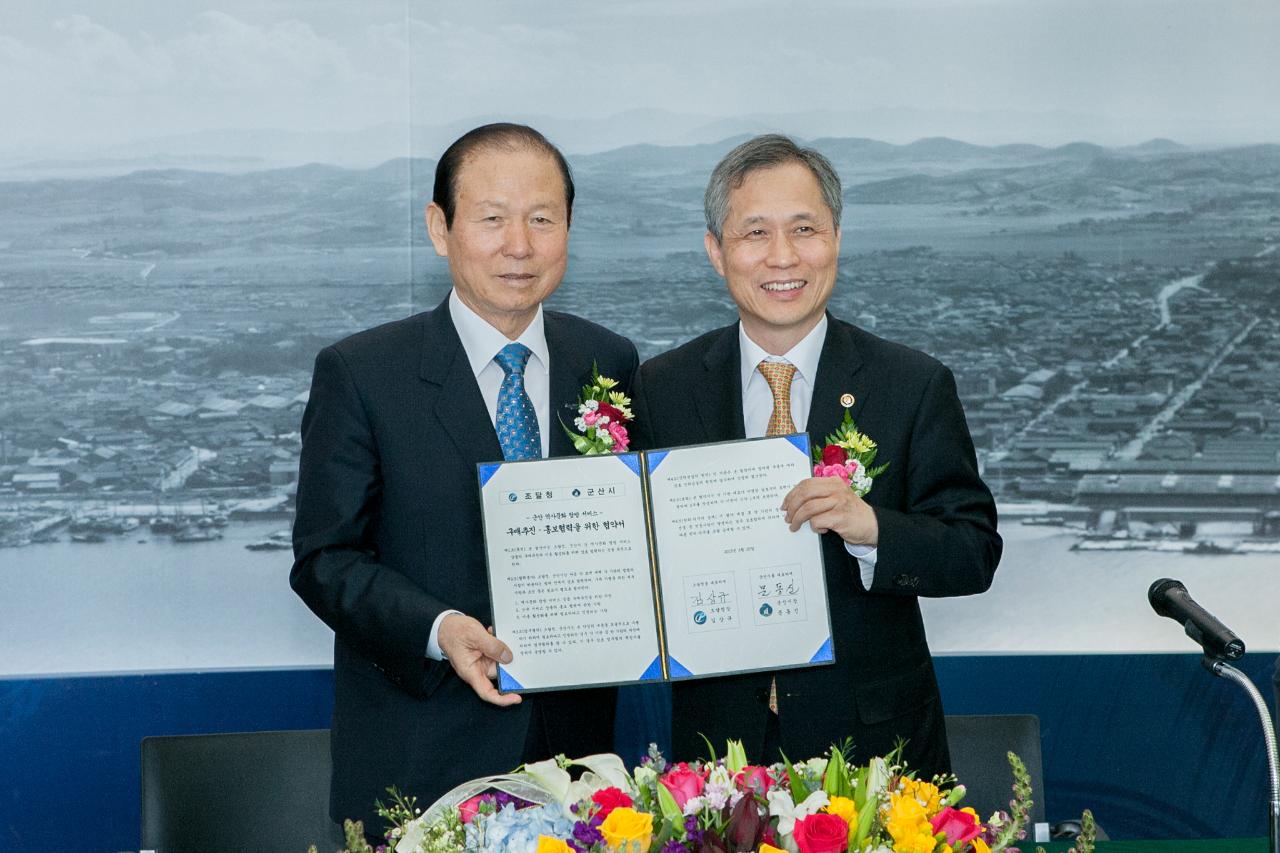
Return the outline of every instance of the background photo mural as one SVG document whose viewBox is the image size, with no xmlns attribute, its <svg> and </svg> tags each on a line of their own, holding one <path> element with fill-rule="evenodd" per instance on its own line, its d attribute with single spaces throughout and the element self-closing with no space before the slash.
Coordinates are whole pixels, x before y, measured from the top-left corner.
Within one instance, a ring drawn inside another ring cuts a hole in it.
<svg viewBox="0 0 1280 853">
<path fill-rule="evenodd" d="M 528 121 L 568 152 L 578 183 L 568 278 L 551 303 L 629 335 L 646 358 L 733 319 L 732 305 L 702 252 L 701 192 L 715 160 L 749 133 L 786 131 L 827 153 L 845 180 L 844 253 L 833 312 L 953 366 L 987 480 L 998 496 L 1007 551 L 990 594 L 924 606 L 937 653 L 1189 651 L 1189 640 L 1148 611 L 1144 591 L 1155 577 L 1175 576 L 1258 650 L 1280 648 L 1275 622 L 1280 545 L 1280 117 L 1274 4 L 1073 4 L 816 4 L 808 26 L 791 10 L 750 2 L 598 9 L 586 4 L 441 12 L 429 4 L 223 4 L 216 12 L 183 3 L 89 12 L 72 4 L 18 4 L 0 35 L 0 109 L 16 120 L 0 146 L 0 641 L 0 675 L 328 666 L 330 634 L 288 590 L 289 540 L 301 414 L 317 349 L 356 330 L 433 306 L 447 294 L 447 272 L 428 244 L 421 219 L 438 153 L 464 129 L 494 119 Z"/>
</svg>

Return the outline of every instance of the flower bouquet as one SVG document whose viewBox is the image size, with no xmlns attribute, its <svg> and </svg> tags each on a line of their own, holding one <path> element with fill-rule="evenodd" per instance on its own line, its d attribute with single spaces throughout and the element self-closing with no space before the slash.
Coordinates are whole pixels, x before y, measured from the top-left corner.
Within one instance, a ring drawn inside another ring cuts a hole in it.
<svg viewBox="0 0 1280 853">
<path fill-rule="evenodd" d="M 385 848 L 400 853 L 454 853 L 458 851 L 533 853 L 741 853 L 999 853 L 1024 836 L 1032 797 L 1027 771 L 1015 754 L 1008 753 L 1015 781 L 1009 811 L 982 818 L 963 804 L 965 789 L 952 775 L 919 781 L 898 759 L 898 752 L 856 766 L 848 760 L 849 745 L 832 747 L 827 756 L 766 766 L 749 765 L 741 743 L 730 740 L 723 758 L 668 764 L 655 749 L 630 773 L 617 755 L 595 755 L 573 761 L 561 757 L 527 765 L 513 773 L 479 779 L 456 788 L 423 812 L 392 789 L 392 806 L 378 806 L 379 814 L 390 822 Z M 347 822 L 348 853 L 370 853 L 360 823 Z M 1076 853 L 1093 850 L 1092 817 L 1085 811 L 1085 831 L 1077 841 Z M 583 770 L 576 780 L 569 771 Z"/>
<path fill-rule="evenodd" d="M 872 468 L 878 452 L 877 444 L 866 435 L 858 431 L 849 411 L 846 407 L 842 423 L 833 434 L 828 435 L 824 444 L 813 449 L 814 477 L 832 476 L 842 478 L 860 498 L 871 492 L 874 478 L 888 468 L 889 462 Z"/>
<path fill-rule="evenodd" d="M 627 452 L 630 441 L 627 426 L 633 419 L 633 414 L 629 407 L 632 401 L 623 393 L 616 390 L 617 380 L 600 375 L 597 367 L 593 365 L 592 382 L 583 388 L 579 398 L 573 430 L 561 423 L 577 452 L 584 455 L 591 455 Z"/>
</svg>

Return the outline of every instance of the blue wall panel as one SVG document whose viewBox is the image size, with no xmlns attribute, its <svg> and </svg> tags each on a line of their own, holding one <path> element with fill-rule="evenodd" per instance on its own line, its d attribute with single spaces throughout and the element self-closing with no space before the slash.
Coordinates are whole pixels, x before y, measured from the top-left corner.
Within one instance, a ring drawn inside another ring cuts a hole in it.
<svg viewBox="0 0 1280 853">
<path fill-rule="evenodd" d="M 1089 656 L 1009 656 L 937 658 L 936 664 L 948 714 L 1032 713 L 1041 718 L 1047 813 L 1052 822 L 1074 817 L 1088 807 L 1112 838 L 1226 837 L 1264 836 L 1268 789 L 1262 731 L 1255 708 L 1238 686 L 1214 677 L 1201 667 L 1199 655 L 1097 655 Z M 1239 665 L 1270 700 L 1274 655 L 1250 655 Z"/>
<path fill-rule="evenodd" d="M 327 670 L 263 671 L 0 680 L 0 849 L 14 853 L 30 851 L 121 851 L 138 849 L 140 818 L 140 741 L 145 736 L 210 732 L 318 728 L 328 727 L 332 703 L 332 672 Z"/>
<path fill-rule="evenodd" d="M 936 663 L 948 713 L 1034 713 L 1042 720 L 1048 815 L 1059 821 L 1090 807 L 1112 838 L 1264 836 L 1266 765 L 1256 713 L 1238 688 L 1203 671 L 1195 655 L 942 657 Z M 0 848 L 9 851 L 136 851 L 139 822 L 139 742 L 147 735 L 326 727 L 331 709 L 332 676 L 328 670 L 258 671 L 0 680 Z M 1241 667 L 1269 695 L 1273 656 L 1248 656 Z"/>
</svg>

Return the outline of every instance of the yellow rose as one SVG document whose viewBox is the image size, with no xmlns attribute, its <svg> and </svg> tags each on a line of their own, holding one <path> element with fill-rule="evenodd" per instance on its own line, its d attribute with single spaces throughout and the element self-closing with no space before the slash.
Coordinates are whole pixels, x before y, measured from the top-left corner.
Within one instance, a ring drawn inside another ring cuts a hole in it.
<svg viewBox="0 0 1280 853">
<path fill-rule="evenodd" d="M 784 849 L 776 847 L 767 843 L 762 843 L 758 853 L 788 853 Z"/>
<path fill-rule="evenodd" d="M 972 839 L 972 853 L 990 853 L 990 849 L 986 842 L 979 838 Z"/>
<path fill-rule="evenodd" d="M 543 835 L 539 835 L 537 849 L 537 853 L 575 853 L 564 840 Z"/>
<path fill-rule="evenodd" d="M 600 830 L 609 849 L 618 853 L 645 853 L 650 845 L 653 832 L 653 815 L 639 812 L 630 807 L 620 807 L 612 810 L 600 826 Z"/>
</svg>

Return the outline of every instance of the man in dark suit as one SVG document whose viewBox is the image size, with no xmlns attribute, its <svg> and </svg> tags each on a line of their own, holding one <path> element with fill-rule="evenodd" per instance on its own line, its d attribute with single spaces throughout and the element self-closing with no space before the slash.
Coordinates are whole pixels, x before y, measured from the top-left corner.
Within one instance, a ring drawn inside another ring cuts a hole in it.
<svg viewBox="0 0 1280 853">
<path fill-rule="evenodd" d="M 511 661 L 511 649 L 487 631 L 490 616 L 476 463 L 574 453 L 559 421 L 572 418 L 579 390 L 590 381 L 593 365 L 628 389 L 639 359 L 631 342 L 595 324 L 540 307 L 564 277 L 573 193 L 571 174 L 561 152 L 530 127 L 503 124 L 481 127 L 459 138 L 440 158 L 426 221 L 434 248 L 447 259 L 454 289 L 436 309 L 356 334 L 319 352 L 304 418 L 291 586 L 335 633 L 331 817 L 363 819 L 370 837 L 380 828 L 373 804 L 393 784 L 425 806 L 462 781 L 563 752 L 575 756 L 611 750 L 615 691 L 606 689 L 532 695 L 500 694 L 492 683 L 497 663 Z"/>
<path fill-rule="evenodd" d="M 847 407 L 860 430 L 879 444 L 878 463 L 889 462 L 864 501 L 841 478 L 806 478 L 787 495 L 781 511 L 792 530 L 809 523 L 822 537 L 836 664 L 829 666 L 678 682 L 673 686 L 673 752 L 681 758 L 704 752 L 702 733 L 716 745 L 731 737 L 743 739 L 749 758 L 773 762 L 780 751 L 797 760 L 821 754 L 833 742 L 852 735 L 858 760 L 888 752 L 900 737 L 908 740 L 904 758 L 925 777 L 950 769 L 943 714 L 917 597 L 975 594 L 988 589 L 1001 552 L 993 497 L 978 475 L 975 454 L 951 372 L 936 360 L 841 321 L 825 311 L 836 281 L 840 236 L 841 189 L 837 173 L 821 154 L 772 134 L 750 140 L 727 154 L 713 173 L 706 194 L 706 252 L 739 309 L 740 322 L 702 336 L 641 366 L 633 396 L 637 445 L 665 447 L 807 430 L 815 447 L 837 428 Z"/>
</svg>

